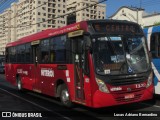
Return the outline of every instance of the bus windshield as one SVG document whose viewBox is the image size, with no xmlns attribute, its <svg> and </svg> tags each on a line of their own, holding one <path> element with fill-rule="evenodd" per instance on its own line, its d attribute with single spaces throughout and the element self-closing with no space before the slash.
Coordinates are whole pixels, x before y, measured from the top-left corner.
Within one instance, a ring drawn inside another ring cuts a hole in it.
<svg viewBox="0 0 160 120">
<path fill-rule="evenodd" d="M 99 74 L 106 75 L 106 74 L 110 75 L 127 74 L 131 74 L 144 72 L 148 70 L 150 65 L 149 63 L 149 59 L 146 46 L 145 40 L 144 36 L 140 35 L 134 36 L 128 35 L 106 35 L 99 37 L 97 36 L 93 38 L 93 45 L 95 49 L 93 50 L 95 66 L 96 72 Z"/>
</svg>

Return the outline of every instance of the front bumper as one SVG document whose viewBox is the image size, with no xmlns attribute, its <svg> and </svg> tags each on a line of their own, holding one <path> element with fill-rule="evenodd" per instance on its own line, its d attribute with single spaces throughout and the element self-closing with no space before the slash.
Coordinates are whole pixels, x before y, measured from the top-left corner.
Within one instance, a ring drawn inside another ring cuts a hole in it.
<svg viewBox="0 0 160 120">
<path fill-rule="evenodd" d="M 154 87 L 152 84 L 151 86 L 143 90 L 129 93 L 117 94 L 119 93 L 110 94 L 109 92 L 109 94 L 101 92 L 102 91 L 97 90 L 93 96 L 93 100 L 92 107 L 96 108 L 105 107 L 119 105 L 131 103 L 142 101 L 148 100 L 153 98 Z M 127 100 L 124 96 L 128 94 L 134 94 L 134 98 L 127 98 Z"/>
</svg>

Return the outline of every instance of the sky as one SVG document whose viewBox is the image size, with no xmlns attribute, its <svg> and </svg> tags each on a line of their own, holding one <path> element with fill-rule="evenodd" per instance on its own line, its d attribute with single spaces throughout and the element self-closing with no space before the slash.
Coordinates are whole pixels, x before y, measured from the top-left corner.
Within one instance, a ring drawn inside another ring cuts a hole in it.
<svg viewBox="0 0 160 120">
<path fill-rule="evenodd" d="M 107 0 L 106 2 L 107 6 L 106 8 L 107 12 L 106 13 L 107 17 L 109 17 L 115 13 L 120 7 L 124 6 L 128 6 L 132 7 L 130 6 L 136 7 L 140 7 L 141 5 L 141 8 L 145 9 L 145 12 L 150 13 L 159 12 L 160 14 L 160 0 Z"/>
<path fill-rule="evenodd" d="M 120 7 L 125 6 L 129 6 L 140 7 L 145 9 L 145 11 L 149 13 L 158 12 L 160 13 L 160 0 L 107 0 L 105 3 L 107 4 L 106 11 L 107 9 L 106 16 L 107 14 L 106 18 L 107 18 L 114 14 Z M 3 10 L 11 6 L 10 5 L 10 4 L 15 1 L 19 1 L 17 0 L 0 0 L 0 12 L 1 14 Z"/>
<path fill-rule="evenodd" d="M 16 1 L 19 1 L 17 0 L 0 0 L 0 13 L 2 13 L 5 9 L 10 7 L 10 4 Z"/>
</svg>

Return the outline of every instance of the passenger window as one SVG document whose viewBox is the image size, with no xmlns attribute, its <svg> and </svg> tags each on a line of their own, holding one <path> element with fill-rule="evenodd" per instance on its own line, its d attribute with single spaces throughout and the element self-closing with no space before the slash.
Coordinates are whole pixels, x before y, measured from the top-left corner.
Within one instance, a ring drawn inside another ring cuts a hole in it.
<svg viewBox="0 0 160 120">
<path fill-rule="evenodd" d="M 51 58 L 51 62 L 66 62 L 66 35 L 62 35 L 64 36 L 60 36 L 51 38 L 51 44 L 50 48 Z"/>
<path fill-rule="evenodd" d="M 50 62 L 49 55 L 50 57 L 49 50 L 49 39 L 44 39 L 46 40 L 41 41 L 41 46 L 40 44 L 41 48 L 41 63 L 49 63 Z"/>
<path fill-rule="evenodd" d="M 31 47 L 31 44 L 29 43 L 27 44 L 26 44 L 25 57 L 25 62 L 27 63 L 31 63 L 32 61 Z"/>
<path fill-rule="evenodd" d="M 158 57 L 160 57 L 160 34 L 159 32 L 158 39 Z"/>
<path fill-rule="evenodd" d="M 9 51 L 8 53 L 9 49 L 10 48 L 6 48 L 5 55 L 5 62 L 8 63 L 9 63 Z"/>
<path fill-rule="evenodd" d="M 153 33 L 151 37 L 150 48 L 151 48 L 152 58 L 160 58 L 160 34 L 156 33 L 154 33 L 154 35 Z"/>
</svg>

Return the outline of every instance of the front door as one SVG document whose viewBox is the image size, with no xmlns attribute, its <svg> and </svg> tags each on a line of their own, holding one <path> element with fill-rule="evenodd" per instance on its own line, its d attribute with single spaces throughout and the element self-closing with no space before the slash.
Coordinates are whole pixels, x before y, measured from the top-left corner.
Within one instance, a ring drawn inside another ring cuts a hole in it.
<svg viewBox="0 0 160 120">
<path fill-rule="evenodd" d="M 84 78 L 83 65 L 84 67 L 83 61 L 84 63 L 83 54 L 83 38 L 81 37 L 73 37 L 72 39 L 71 37 L 72 51 L 72 58 L 74 65 L 74 73 L 75 89 L 75 100 L 81 102 L 83 102 L 85 98 L 84 95 L 85 97 L 84 92 Z"/>
</svg>

